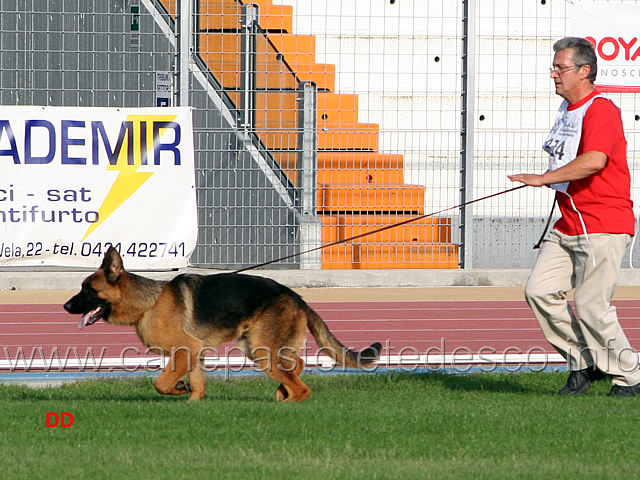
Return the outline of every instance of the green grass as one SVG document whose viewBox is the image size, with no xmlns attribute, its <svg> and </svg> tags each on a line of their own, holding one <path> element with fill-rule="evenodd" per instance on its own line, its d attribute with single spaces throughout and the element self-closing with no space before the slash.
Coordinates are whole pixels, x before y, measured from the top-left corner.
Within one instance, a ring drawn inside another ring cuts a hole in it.
<svg viewBox="0 0 640 480">
<path fill-rule="evenodd" d="M 83 381 L 58 388 L 35 389 L 16 385 L 0 385 L 0 474 L 3 479 L 43 478 L 138 479 L 190 478 L 241 479 L 447 479 L 638 478 L 637 447 L 640 436 L 640 398 L 607 398 L 609 386 L 602 382 L 593 386 L 588 395 L 573 398 L 554 395 L 567 379 L 562 373 L 452 375 L 434 374 L 384 374 L 329 376 L 304 375 L 314 394 L 304 404 L 279 404 L 274 401 L 275 382 L 265 377 L 211 378 L 206 399 L 189 404 L 184 397 L 163 397 L 154 392 L 151 378 Z M 75 424 L 68 428 L 45 428 L 46 412 L 72 412 Z"/>
</svg>

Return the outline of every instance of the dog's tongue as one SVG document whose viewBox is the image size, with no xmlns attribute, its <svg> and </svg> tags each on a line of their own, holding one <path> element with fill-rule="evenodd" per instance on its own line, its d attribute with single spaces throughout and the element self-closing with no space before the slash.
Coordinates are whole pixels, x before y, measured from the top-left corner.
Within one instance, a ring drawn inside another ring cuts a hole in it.
<svg viewBox="0 0 640 480">
<path fill-rule="evenodd" d="M 91 321 L 94 315 L 98 312 L 100 308 L 96 308 L 83 315 L 78 325 L 78 328 L 81 329 L 85 326 L 90 324 L 94 322 Z"/>
</svg>

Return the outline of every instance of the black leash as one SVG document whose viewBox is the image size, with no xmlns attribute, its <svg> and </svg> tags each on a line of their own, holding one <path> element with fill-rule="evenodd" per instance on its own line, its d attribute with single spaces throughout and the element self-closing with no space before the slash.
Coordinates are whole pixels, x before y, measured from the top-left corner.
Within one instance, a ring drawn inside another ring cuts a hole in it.
<svg viewBox="0 0 640 480">
<path fill-rule="evenodd" d="M 534 245 L 533 249 L 539 249 L 546 236 L 549 229 L 554 212 L 557 201 L 557 196 L 558 195 L 554 196 L 554 201 L 548 218 L 543 232 L 540 238 L 536 244 Z"/>
<path fill-rule="evenodd" d="M 434 212 L 416 217 L 397 223 L 351 237 L 346 239 L 340 240 L 304 251 L 280 258 L 234 271 L 233 273 L 239 273 L 269 265 L 278 262 L 330 247 L 339 244 L 348 242 L 376 233 L 417 221 L 429 217 L 433 216 L 455 209 L 492 198 L 501 195 L 523 188 L 528 185 L 522 185 L 476 199 L 454 206 L 450 207 Z"/>
</svg>

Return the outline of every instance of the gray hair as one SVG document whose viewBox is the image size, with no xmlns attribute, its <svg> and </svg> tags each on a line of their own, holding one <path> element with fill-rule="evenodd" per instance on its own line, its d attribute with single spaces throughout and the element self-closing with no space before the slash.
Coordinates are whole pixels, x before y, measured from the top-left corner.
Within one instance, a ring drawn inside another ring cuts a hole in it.
<svg viewBox="0 0 640 480">
<path fill-rule="evenodd" d="M 572 59 L 576 67 L 587 65 L 591 67 L 590 75 L 588 77 L 592 84 L 595 82 L 597 74 L 597 59 L 594 45 L 586 39 L 577 37 L 565 37 L 555 42 L 553 46 L 554 52 L 567 49 L 573 49 Z"/>
</svg>

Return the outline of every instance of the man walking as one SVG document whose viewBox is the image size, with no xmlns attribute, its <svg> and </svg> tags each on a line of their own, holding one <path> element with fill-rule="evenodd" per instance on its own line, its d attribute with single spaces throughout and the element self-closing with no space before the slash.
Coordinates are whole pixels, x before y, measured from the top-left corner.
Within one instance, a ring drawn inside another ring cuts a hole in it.
<svg viewBox="0 0 640 480">
<path fill-rule="evenodd" d="M 523 173 L 509 176 L 510 180 L 532 186 L 549 186 L 555 189 L 561 216 L 545 239 L 525 288 L 525 295 L 547 339 L 567 360 L 570 372 L 566 386 L 557 393 L 563 395 L 581 395 L 588 391 L 592 382 L 610 376 L 613 384 L 609 396 L 640 396 L 640 373 L 637 354 L 631 347 L 618 321 L 615 308 L 610 303 L 616 287 L 622 257 L 634 231 L 633 205 L 630 196 L 630 176 L 626 156 L 626 144 L 619 109 L 594 88 L 597 71 L 597 60 L 593 45 L 583 38 L 567 37 L 556 42 L 553 47 L 555 53 L 550 73 L 555 85 L 555 93 L 564 99 L 554 125 L 545 142 L 544 149 L 549 155 L 549 170 L 542 174 Z M 568 302 L 567 295 L 574 288 L 575 313 Z"/>
</svg>

